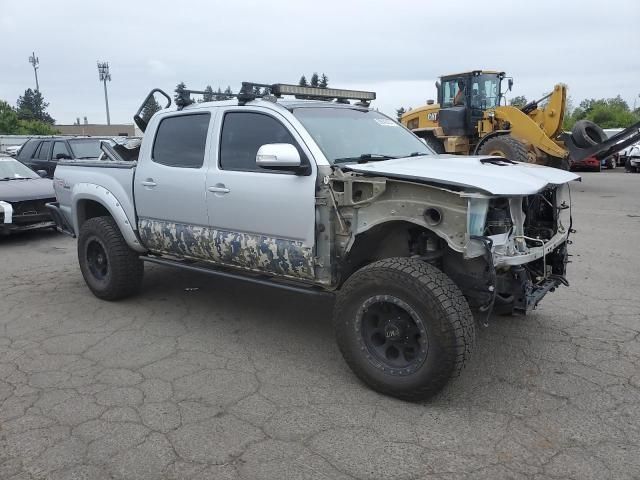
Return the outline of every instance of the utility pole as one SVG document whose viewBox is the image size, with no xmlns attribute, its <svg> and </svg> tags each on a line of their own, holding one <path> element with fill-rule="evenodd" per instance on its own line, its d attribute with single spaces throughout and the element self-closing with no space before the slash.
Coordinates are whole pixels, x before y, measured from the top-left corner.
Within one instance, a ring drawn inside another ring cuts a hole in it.
<svg viewBox="0 0 640 480">
<path fill-rule="evenodd" d="M 102 83 L 103 81 L 104 89 L 105 103 L 106 107 L 107 125 L 110 125 L 110 119 L 108 99 L 107 90 L 107 81 L 111 81 L 111 76 L 109 72 L 109 66 L 108 62 L 97 62 L 97 65 L 99 73 L 99 79 Z"/>
<path fill-rule="evenodd" d="M 35 56 L 35 52 L 32 52 L 32 56 L 29 57 L 29 63 L 32 64 L 34 70 L 36 85 L 36 91 L 39 91 L 39 85 L 38 81 L 37 70 L 39 67 L 39 61 L 38 57 Z"/>
</svg>

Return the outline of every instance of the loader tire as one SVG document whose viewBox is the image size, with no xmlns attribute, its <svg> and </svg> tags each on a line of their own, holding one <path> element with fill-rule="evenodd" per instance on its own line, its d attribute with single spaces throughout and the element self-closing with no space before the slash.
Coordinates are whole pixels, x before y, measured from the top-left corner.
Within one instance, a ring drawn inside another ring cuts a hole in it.
<svg viewBox="0 0 640 480">
<path fill-rule="evenodd" d="M 347 280 L 338 293 L 334 311 L 334 328 L 339 348 L 346 362 L 355 374 L 371 388 L 381 393 L 411 401 L 423 400 L 439 392 L 451 378 L 458 375 L 470 356 L 475 340 L 475 323 L 468 304 L 462 293 L 447 275 L 431 265 L 420 260 L 407 258 L 389 258 L 370 264 L 357 271 Z"/>
<path fill-rule="evenodd" d="M 509 160 L 519 162 L 530 163 L 531 161 L 526 146 L 520 141 L 509 135 L 501 135 L 489 139 L 482 145 L 478 151 L 478 154 L 482 155 L 501 156 Z"/>
<path fill-rule="evenodd" d="M 572 130 L 571 136 L 576 145 L 581 148 L 587 148 L 603 142 L 608 138 L 605 132 L 596 123 L 586 120 L 577 121 Z"/>
<path fill-rule="evenodd" d="M 78 258 L 81 271 L 87 285 L 95 296 L 104 300 L 115 300 L 131 296 L 139 290 L 143 279 L 144 265 L 138 254 L 129 247 L 123 237 L 114 219 L 108 216 L 90 218 L 81 227 L 78 239 Z"/>
</svg>

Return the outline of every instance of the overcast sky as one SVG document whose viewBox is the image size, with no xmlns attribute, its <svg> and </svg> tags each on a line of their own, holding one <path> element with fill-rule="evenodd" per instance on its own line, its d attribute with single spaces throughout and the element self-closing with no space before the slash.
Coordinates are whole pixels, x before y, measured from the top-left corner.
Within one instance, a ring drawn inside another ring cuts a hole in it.
<svg viewBox="0 0 640 480">
<path fill-rule="evenodd" d="M 35 88 L 34 74 L 28 59 L 34 49 L 40 60 L 39 81 L 51 114 L 61 125 L 87 115 L 90 123 L 105 123 L 104 97 L 96 66 L 97 60 L 110 62 L 112 81 L 108 84 L 112 123 L 128 123 L 144 96 L 153 86 L 171 91 L 182 80 L 192 89 L 230 85 L 235 92 L 243 80 L 271 83 L 297 81 L 303 73 L 326 72 L 331 86 L 370 89 L 379 93 L 374 106 L 391 115 L 399 106 L 418 106 L 435 96 L 434 81 L 439 75 L 472 69 L 499 69 L 516 79 L 512 95 L 524 95 L 531 99 L 549 91 L 556 82 L 569 84 L 569 94 L 576 106 L 583 98 L 621 96 L 631 105 L 640 102 L 640 0 L 527 0 L 440 1 L 424 0 L 333 0 L 205 1 L 70 1 L 0 0 L 0 98 L 13 104 L 26 88 Z"/>
</svg>

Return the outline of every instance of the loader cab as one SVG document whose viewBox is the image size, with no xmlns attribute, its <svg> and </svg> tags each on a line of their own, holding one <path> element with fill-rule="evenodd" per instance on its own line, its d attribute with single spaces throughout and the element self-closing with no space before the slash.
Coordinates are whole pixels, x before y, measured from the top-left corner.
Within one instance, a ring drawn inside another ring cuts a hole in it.
<svg viewBox="0 0 640 480">
<path fill-rule="evenodd" d="M 439 123 L 446 136 L 470 136 L 477 134 L 477 124 L 483 117 L 485 111 L 499 106 L 502 97 L 501 88 L 501 82 L 505 77 L 505 72 L 483 71 L 478 70 L 459 74 L 444 76 L 437 82 L 438 100 L 441 108 L 439 114 Z"/>
</svg>

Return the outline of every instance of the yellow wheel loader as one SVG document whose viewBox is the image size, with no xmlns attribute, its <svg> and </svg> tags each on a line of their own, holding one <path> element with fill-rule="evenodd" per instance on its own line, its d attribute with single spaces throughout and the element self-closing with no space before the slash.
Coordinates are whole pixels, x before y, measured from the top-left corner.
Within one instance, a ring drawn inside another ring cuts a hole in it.
<svg viewBox="0 0 640 480">
<path fill-rule="evenodd" d="M 503 80 L 507 79 L 507 89 L 511 91 L 513 79 L 498 71 L 475 70 L 468 72 L 443 76 L 436 84 L 438 102 L 428 101 L 427 105 L 407 111 L 401 118 L 402 123 L 425 141 L 436 153 L 493 155 L 501 156 L 514 161 L 534 163 L 566 169 L 573 163 L 592 156 L 601 160 L 640 140 L 640 122 L 609 138 L 596 124 L 585 120 L 577 122 L 572 132 L 562 132 L 566 106 L 566 86 L 562 84 L 555 85 L 552 92 L 540 99 L 521 107 L 507 105 L 502 90 Z"/>
</svg>

